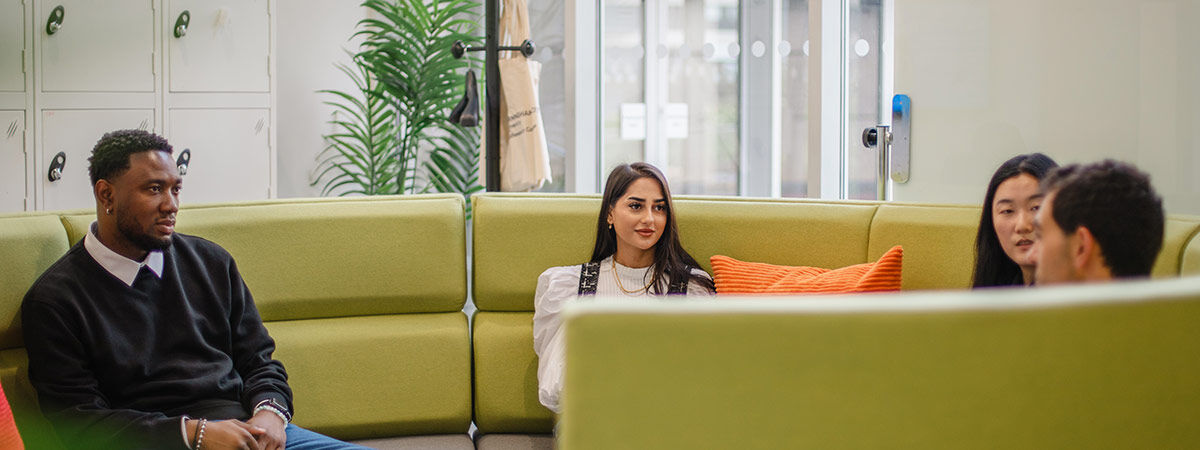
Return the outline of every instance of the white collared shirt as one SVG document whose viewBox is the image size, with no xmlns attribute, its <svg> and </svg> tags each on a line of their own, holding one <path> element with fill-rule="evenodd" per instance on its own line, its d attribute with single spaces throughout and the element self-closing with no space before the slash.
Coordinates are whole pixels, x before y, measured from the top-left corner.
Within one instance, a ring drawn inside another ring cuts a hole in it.
<svg viewBox="0 0 1200 450">
<path fill-rule="evenodd" d="M 153 273 L 161 280 L 164 263 L 163 254 L 161 250 L 150 251 L 145 259 L 140 262 L 132 260 L 121 255 L 108 248 L 96 237 L 95 233 L 98 228 L 98 222 L 93 222 L 89 227 L 88 232 L 84 239 L 84 247 L 88 252 L 104 269 L 127 285 L 132 287 L 138 273 L 143 266 L 148 266 Z"/>
</svg>

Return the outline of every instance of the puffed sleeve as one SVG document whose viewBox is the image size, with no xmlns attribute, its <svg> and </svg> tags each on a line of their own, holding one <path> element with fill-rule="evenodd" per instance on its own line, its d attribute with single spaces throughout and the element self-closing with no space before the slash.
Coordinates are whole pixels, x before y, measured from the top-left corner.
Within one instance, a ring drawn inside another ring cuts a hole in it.
<svg viewBox="0 0 1200 450">
<path fill-rule="evenodd" d="M 687 295 L 690 296 L 712 296 L 716 294 L 697 282 L 694 279 L 688 282 Z M 701 269 L 697 268 L 692 268 L 692 274 L 711 280 L 712 278 L 708 273 Z"/>
<path fill-rule="evenodd" d="M 539 276 L 534 301 L 533 334 L 534 350 L 538 357 L 538 391 L 539 401 L 545 406 L 556 413 L 560 411 L 559 403 L 564 373 L 564 337 L 562 331 L 562 311 L 565 305 L 577 298 L 580 266 L 562 266 L 548 269 Z"/>
</svg>

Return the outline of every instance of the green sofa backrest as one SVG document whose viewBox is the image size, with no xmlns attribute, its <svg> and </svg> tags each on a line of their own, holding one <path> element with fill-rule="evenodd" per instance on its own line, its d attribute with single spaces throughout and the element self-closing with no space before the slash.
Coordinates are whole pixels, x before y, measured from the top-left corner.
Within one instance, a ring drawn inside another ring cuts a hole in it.
<svg viewBox="0 0 1200 450">
<path fill-rule="evenodd" d="M 232 253 L 265 321 L 307 318 L 356 316 L 361 315 L 460 311 L 466 298 L 465 228 L 462 197 L 445 194 L 407 197 L 380 197 L 327 200 L 280 200 L 248 204 L 206 205 L 179 211 L 177 231 L 207 238 Z M 95 218 L 94 214 L 66 215 L 64 219 L 74 243 L 86 233 L 86 228 Z"/>
<path fill-rule="evenodd" d="M 574 306 L 566 316 L 567 348 L 564 408 L 557 441 L 563 450 L 629 448 L 1194 448 L 1200 444 L 1200 313 L 1200 277 L 1091 286 L 828 297 L 732 298 L 695 302 L 597 300 Z"/>
<path fill-rule="evenodd" d="M 280 200 L 235 204 L 188 206 L 179 212 L 178 231 L 214 241 L 232 253 L 277 346 L 275 357 L 285 364 L 295 396 L 296 424 L 343 438 L 352 439 L 418 434 L 467 433 L 471 419 L 470 341 L 466 315 L 461 311 L 466 298 L 466 235 L 463 197 L 449 194 L 392 197 Z M 30 218 L 0 218 L 0 241 L 11 232 L 23 247 L 1 247 L 21 263 L 20 271 L 0 273 L 0 314 L 15 312 L 33 279 L 27 273 L 39 274 L 86 233 L 95 213 L 76 211 Z M 0 338 L 7 349 L 0 353 L 0 377 L 13 404 L 34 398 L 25 375 L 27 361 L 15 326 L 0 328 Z M 22 434 L 42 429 L 22 422 L 45 423 L 34 407 L 16 411 Z M 39 227 L 36 234 L 17 226 L 28 222 Z"/>
</svg>

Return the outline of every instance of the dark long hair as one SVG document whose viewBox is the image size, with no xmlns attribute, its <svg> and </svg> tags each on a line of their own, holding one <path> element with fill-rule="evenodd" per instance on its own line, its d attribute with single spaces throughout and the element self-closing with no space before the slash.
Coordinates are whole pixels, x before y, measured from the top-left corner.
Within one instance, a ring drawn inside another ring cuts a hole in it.
<svg viewBox="0 0 1200 450">
<path fill-rule="evenodd" d="M 665 200 L 667 219 L 665 228 L 654 248 L 654 263 L 651 272 L 651 283 L 654 294 L 663 294 L 665 286 L 672 277 L 686 276 L 689 282 L 693 281 L 705 287 L 710 292 L 716 291 L 712 279 L 691 273 L 691 269 L 701 267 L 696 261 L 681 245 L 675 218 L 673 202 L 668 183 L 661 171 L 652 165 L 642 162 L 636 162 L 631 164 L 622 164 L 614 168 L 608 176 L 598 219 L 594 250 L 591 258 L 591 262 L 599 262 L 614 254 L 617 248 L 617 240 L 615 230 L 608 228 L 607 216 L 632 183 L 641 178 L 651 178 L 658 182 Z"/>
<path fill-rule="evenodd" d="M 992 203 L 999 185 L 1009 179 L 1026 173 L 1039 180 L 1043 179 L 1050 171 L 1058 166 L 1054 160 L 1042 153 L 1021 154 L 1004 162 L 993 175 L 987 189 L 984 201 L 976 240 L 973 288 L 996 286 L 1019 285 L 1024 284 L 1021 270 L 1018 264 L 1008 257 L 1001 246 L 994 227 Z"/>
</svg>

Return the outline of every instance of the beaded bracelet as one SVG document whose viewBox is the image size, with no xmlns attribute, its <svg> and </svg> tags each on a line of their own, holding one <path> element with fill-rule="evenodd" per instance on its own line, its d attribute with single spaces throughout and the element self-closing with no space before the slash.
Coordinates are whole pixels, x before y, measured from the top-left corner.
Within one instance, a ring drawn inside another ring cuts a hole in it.
<svg viewBox="0 0 1200 450">
<path fill-rule="evenodd" d="M 203 440 L 206 428 L 207 419 L 201 418 L 198 426 L 198 430 L 196 434 L 196 440 L 192 450 L 200 450 L 202 447 Z"/>
<path fill-rule="evenodd" d="M 260 411 L 266 410 L 273 413 L 280 418 L 283 422 L 285 426 L 289 423 L 289 418 L 282 412 L 277 408 L 269 404 L 262 404 L 255 408 L 252 415 L 256 415 Z"/>
</svg>

